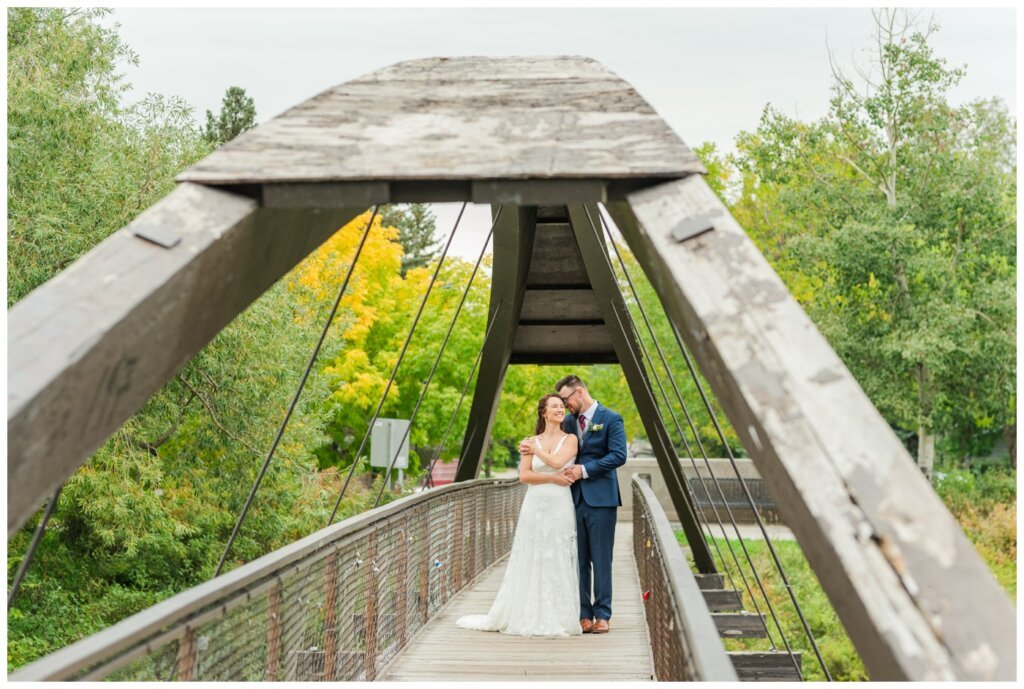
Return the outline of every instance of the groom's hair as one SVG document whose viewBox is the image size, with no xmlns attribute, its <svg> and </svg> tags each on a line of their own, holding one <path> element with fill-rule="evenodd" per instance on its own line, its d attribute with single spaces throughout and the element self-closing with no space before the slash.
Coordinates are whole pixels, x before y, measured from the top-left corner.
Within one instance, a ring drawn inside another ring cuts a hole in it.
<svg viewBox="0 0 1024 689">
<path fill-rule="evenodd" d="M 585 384 L 577 375 L 568 375 L 558 381 L 555 386 L 555 391 L 558 392 L 565 386 L 572 386 L 575 388 L 580 388 L 587 389 Z"/>
</svg>

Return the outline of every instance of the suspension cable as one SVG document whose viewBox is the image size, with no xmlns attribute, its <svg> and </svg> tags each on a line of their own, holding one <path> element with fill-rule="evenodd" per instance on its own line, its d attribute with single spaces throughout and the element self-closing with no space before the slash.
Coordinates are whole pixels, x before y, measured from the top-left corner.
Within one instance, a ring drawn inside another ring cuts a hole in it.
<svg viewBox="0 0 1024 689">
<path fill-rule="evenodd" d="M 666 319 L 669 324 L 705 407 L 712 421 L 722 445 L 725 449 L 732 467 L 749 505 L 796 612 L 806 635 L 827 680 L 832 681 L 831 675 L 825 663 L 815 638 L 811 631 L 786 573 L 744 479 L 739 469 L 734 455 L 724 435 L 723 431 L 676 326 L 670 319 Z M 717 478 L 711 470 L 707 455 L 684 405 L 684 411 L 706 462 L 710 473 L 723 498 L 723 502 L 731 516 L 731 510 L 718 483 Z M 737 529 L 741 544 L 756 578 L 757 575 L 744 542 Z M 632 288 L 632 282 L 629 278 L 617 246 L 612 240 L 613 245 Z M 603 214 L 598 214 L 610 238 L 612 234 Z M 777 619 L 776 623 L 785 643 L 785 637 Z"/>
<path fill-rule="evenodd" d="M 405 442 L 409 435 L 414 421 L 426 394 L 466 300 L 481 263 L 483 259 L 501 213 L 502 206 L 499 206 L 489 231 L 467 284 L 462 294 L 454 315 L 416 403 L 402 437 L 384 475 L 389 476 Z M 374 503 L 373 507 L 377 507 L 383 494 L 385 483 L 383 480 L 381 486 Z"/>
<path fill-rule="evenodd" d="M 467 203 L 463 203 L 447 241 L 443 249 L 412 324 L 404 342 L 380 401 L 366 431 L 358 449 L 354 456 L 350 469 L 328 521 L 327 527 L 333 523 L 366 443 L 384 405 L 391 388 L 395 380 L 400 366 L 441 268 L 464 213 Z"/>
<path fill-rule="evenodd" d="M 330 526 L 333 522 L 340 504 L 358 461 L 359 456 L 370 432 L 380 412 L 398 370 L 432 289 L 451 244 L 467 204 L 464 203 L 456 220 L 452 231 L 439 258 L 436 267 L 420 305 L 417 313 L 392 372 L 391 377 L 375 413 L 368 427 L 367 432 L 354 459 L 345 483 L 331 516 L 326 526 Z M 300 583 L 296 590 L 303 590 L 309 577 L 313 572 L 315 568 L 307 568 Z M 176 670 L 172 669 L 171 675 L 168 680 L 172 679 Z"/>
<path fill-rule="evenodd" d="M 630 322 L 637 336 L 637 340 L 641 350 L 641 361 L 646 360 L 651 371 L 650 376 L 656 383 L 661 396 L 660 398 L 667 407 L 686 454 L 690 457 L 692 463 L 692 453 L 680 423 L 670 402 L 655 367 L 654 362 L 630 314 Z M 696 495 L 683 473 L 683 486 L 693 502 L 694 514 L 700 524 L 702 533 L 718 554 L 723 570 L 732 582 L 731 574 L 726 566 L 726 562 L 714 537 L 710 522 L 699 507 Z M 707 490 L 703 482 L 703 478 L 697 470 L 696 474 L 707 494 Z M 721 525 L 721 520 L 715 508 L 715 515 Z M 673 447 L 674 451 L 678 452 L 677 448 Z"/>
<path fill-rule="evenodd" d="M 379 209 L 378 205 L 375 206 L 358 245 L 355 253 L 326 322 L 286 414 L 279 428 L 261 468 L 255 480 L 245 504 L 239 516 L 213 576 L 219 576 L 225 564 L 229 552 L 237 536 L 287 426 L 293 413 L 331 325 L 340 305 L 341 301 L 362 251 Z"/>
<path fill-rule="evenodd" d="M 655 372 L 655 363 L 637 329 L 637 338 L 643 354 L 650 361 L 650 366 L 681 437 L 691 464 L 703 488 L 718 522 L 721 533 L 742 581 L 765 631 L 772 650 L 776 649 L 776 645 L 739 560 L 725 530 L 724 524 L 710 491 L 696 464 L 693 454 L 669 399 Z M 717 486 L 718 484 L 696 429 L 687 411 L 686 406 L 659 344 L 651 323 L 636 290 L 614 238 L 601 218 L 603 225 L 628 284 L 634 300 L 638 306 L 649 333 L 656 347 L 689 424 L 690 429 L 702 452 L 708 471 Z M 789 649 L 783 632 L 748 552 L 743 548 L 747 561 L 785 645 Z M 719 485 L 719 492 L 737 537 L 742 541 L 742 537 L 735 519 Z M 723 555 L 723 569 L 728 577 L 732 587 L 736 588 L 735 581 L 725 564 Z M 587 210 L 587 216 L 594 230 L 592 217 Z M 715 548 L 721 554 L 716 541 L 712 538 Z M 627 308 L 627 316 L 632 322 L 632 317 Z"/>
<path fill-rule="evenodd" d="M 713 533 L 706 517 L 698 508 L 696 496 L 680 468 L 680 479 L 681 487 L 690 498 L 693 506 L 694 517 L 697 521 L 698 528 L 705 541 L 710 541 L 711 545 L 718 551 L 723 570 L 728 576 L 728 570 L 725 565 L 725 561 L 714 540 Z M 675 417 L 674 412 L 667 400 L 667 396 L 660 379 L 657 374 L 651 361 L 651 374 L 658 386 L 662 396 L 672 414 L 682 442 L 689 454 L 689 448 L 678 421 Z M 596 240 L 600 241 L 601 237 L 586 206 L 583 209 L 588 219 L 592 231 Z M 612 276 L 617 280 L 614 269 L 608 256 L 604 254 L 605 262 Z M 643 355 L 650 359 L 639 333 L 634 327 Z M 678 451 L 666 429 L 666 434 L 668 438 L 668 445 L 678 457 Z M 659 415 L 661 414 L 657 400 L 651 390 L 651 397 L 655 402 L 655 408 Z M 644 365 L 642 356 L 638 366 L 643 371 Z"/>
<path fill-rule="evenodd" d="M 458 413 L 461 408 L 474 374 L 481 360 L 484 349 L 494 326 L 497 321 L 497 316 L 503 304 L 503 299 L 499 299 L 486 331 L 479 351 L 472 367 L 468 375 L 459 400 L 451 416 L 445 432 L 428 466 L 428 470 L 424 477 L 423 488 L 432 487 L 432 471 L 445 445 Z"/>
<path fill-rule="evenodd" d="M 622 256 L 602 215 L 601 221 L 613 247 L 634 298 L 637 303 L 662 362 L 701 454 L 709 474 L 718 491 L 757 585 L 763 596 L 769 612 L 798 674 L 803 675 L 773 606 L 751 557 L 730 506 L 716 475 L 711 467 L 708 455 L 690 415 L 663 351 L 661 348 Z M 723 526 L 720 521 L 722 533 L 756 611 L 761 616 L 760 609 L 748 583 Z M 765 630 L 772 648 L 777 648 L 765 620 L 761 617 L 762 624 Z M 691 454 L 690 458 L 696 472 L 696 465 Z M 702 484 L 710 499 L 711 495 L 707 490 L 706 484 Z"/>
<path fill-rule="evenodd" d="M 10 610 L 19 592 L 21 585 L 34 558 L 37 548 L 40 543 L 50 519 L 55 510 L 60 495 L 65 485 L 63 483 L 50 498 L 28 548 L 17 570 L 7 601 L 7 609 Z"/>
</svg>

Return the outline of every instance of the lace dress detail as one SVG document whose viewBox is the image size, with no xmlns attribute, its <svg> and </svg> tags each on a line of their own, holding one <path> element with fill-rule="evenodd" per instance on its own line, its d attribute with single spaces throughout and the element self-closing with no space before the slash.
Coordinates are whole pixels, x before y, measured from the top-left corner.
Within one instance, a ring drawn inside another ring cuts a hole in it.
<svg viewBox="0 0 1024 689">
<path fill-rule="evenodd" d="M 570 636 L 582 633 L 579 621 L 579 585 L 575 510 L 568 487 L 547 483 L 528 486 L 519 515 L 505 574 L 489 613 L 461 617 L 456 622 L 458 627 L 524 636 Z M 537 473 L 554 474 L 562 470 L 551 468 L 534 455 L 532 468 Z M 558 451 L 568 435 L 559 440 L 554 452 Z"/>
</svg>

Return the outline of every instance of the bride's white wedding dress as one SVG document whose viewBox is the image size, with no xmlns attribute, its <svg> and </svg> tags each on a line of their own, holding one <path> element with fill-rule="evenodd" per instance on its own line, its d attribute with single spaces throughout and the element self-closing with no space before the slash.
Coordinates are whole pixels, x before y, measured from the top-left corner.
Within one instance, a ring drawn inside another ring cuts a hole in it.
<svg viewBox="0 0 1024 689">
<path fill-rule="evenodd" d="M 528 485 L 520 512 L 504 578 L 489 612 L 485 615 L 470 615 L 459 618 L 456 623 L 459 627 L 524 636 L 568 636 L 581 634 L 579 585 L 575 511 L 569 488 L 552 483 Z M 532 467 L 536 473 L 554 474 L 562 470 L 552 468 L 534 455 Z M 557 454 L 566 435 L 551 454 Z"/>
</svg>

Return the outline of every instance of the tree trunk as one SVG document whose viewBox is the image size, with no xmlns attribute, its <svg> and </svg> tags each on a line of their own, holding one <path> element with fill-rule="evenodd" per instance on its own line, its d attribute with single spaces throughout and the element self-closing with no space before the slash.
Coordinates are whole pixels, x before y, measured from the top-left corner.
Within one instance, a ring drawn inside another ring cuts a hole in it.
<svg viewBox="0 0 1024 689">
<path fill-rule="evenodd" d="M 923 423 L 919 426 L 918 439 L 918 465 L 925 477 L 931 480 L 935 457 L 935 446 L 934 448 L 935 437 L 930 428 Z"/>
<path fill-rule="evenodd" d="M 931 412 L 930 375 L 927 365 L 922 363 L 917 366 L 918 395 L 919 399 L 918 464 L 925 477 L 931 480 L 935 457 L 935 438 L 929 417 Z"/>
</svg>

